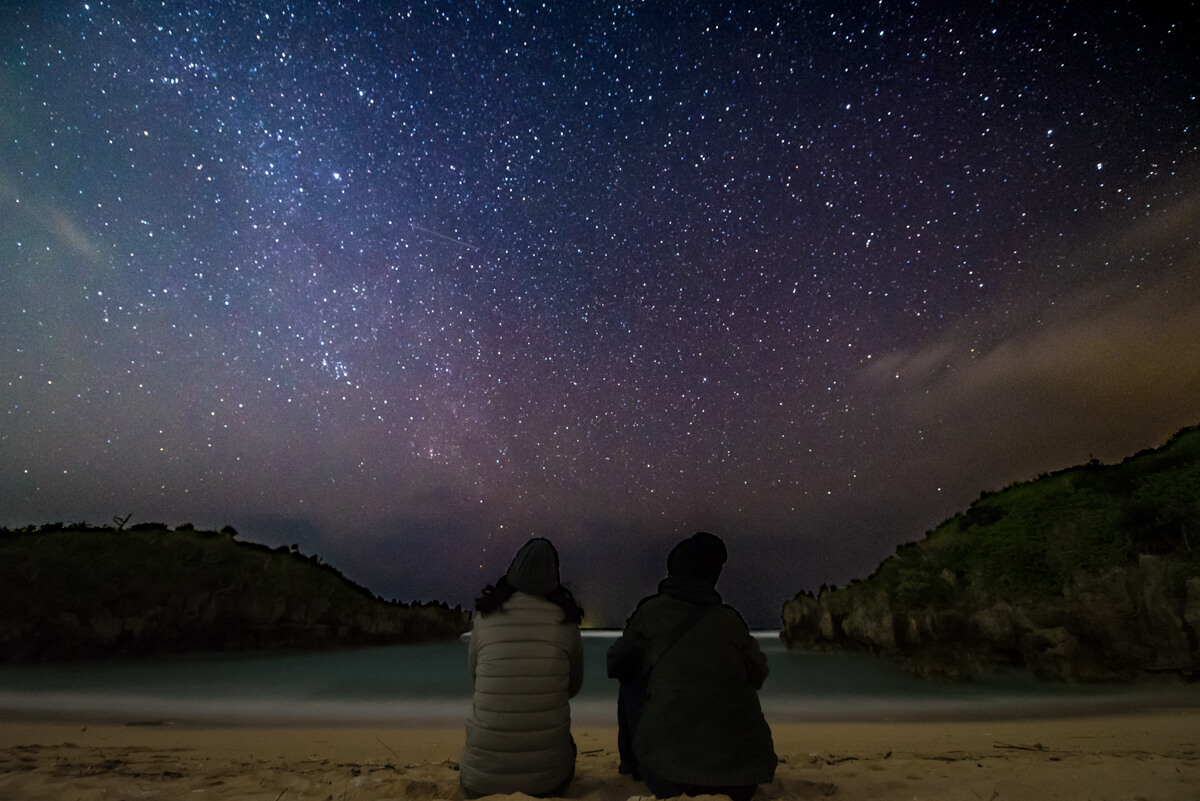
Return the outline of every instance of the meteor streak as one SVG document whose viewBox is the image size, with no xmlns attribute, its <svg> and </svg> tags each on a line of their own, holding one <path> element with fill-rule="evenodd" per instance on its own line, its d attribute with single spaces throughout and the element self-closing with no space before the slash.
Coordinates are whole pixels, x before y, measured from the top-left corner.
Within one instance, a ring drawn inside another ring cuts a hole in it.
<svg viewBox="0 0 1200 801">
<path fill-rule="evenodd" d="M 429 235 L 445 241 L 463 246 L 472 250 L 478 251 L 479 247 L 452 237 L 445 235 L 410 222 L 410 227 L 415 230 Z"/>
</svg>

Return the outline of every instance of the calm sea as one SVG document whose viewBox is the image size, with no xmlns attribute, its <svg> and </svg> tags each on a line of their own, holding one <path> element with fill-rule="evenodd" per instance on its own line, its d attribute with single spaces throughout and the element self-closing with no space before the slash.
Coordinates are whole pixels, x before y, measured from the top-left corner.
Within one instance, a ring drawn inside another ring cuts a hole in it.
<svg viewBox="0 0 1200 801">
<path fill-rule="evenodd" d="M 196 656 L 145 661 L 113 661 L 27 667 L 0 666 L 0 717 L 63 718 L 145 724 L 170 722 L 320 724 L 452 723 L 464 719 L 471 706 L 471 686 L 466 670 L 466 640 L 438 644 L 368 648 L 317 653 Z M 795 652 L 784 649 L 775 631 L 757 634 L 769 658 L 771 674 L 759 697 L 771 722 L 822 720 L 894 720 L 1013 717 L 1074 714 L 1083 715 L 1177 706 L 1200 707 L 1200 685 L 1074 685 L 1040 682 L 1021 672 L 998 673 L 964 683 L 931 683 L 911 677 L 895 665 L 865 655 Z M 581 694 L 572 702 L 573 718 L 580 723 L 615 725 L 616 683 L 605 678 L 605 652 L 617 634 L 610 632 L 585 632 L 586 680 Z"/>
</svg>

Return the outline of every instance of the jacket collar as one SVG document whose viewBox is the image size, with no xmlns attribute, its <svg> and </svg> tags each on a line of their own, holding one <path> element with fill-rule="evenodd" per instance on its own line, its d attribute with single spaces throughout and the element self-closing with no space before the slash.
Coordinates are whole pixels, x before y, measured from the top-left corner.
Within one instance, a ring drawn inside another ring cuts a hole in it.
<svg viewBox="0 0 1200 801">
<path fill-rule="evenodd" d="M 722 603 L 722 598 L 713 585 L 701 579 L 685 576 L 669 576 L 659 583 L 659 594 L 697 606 L 715 605 Z"/>
</svg>

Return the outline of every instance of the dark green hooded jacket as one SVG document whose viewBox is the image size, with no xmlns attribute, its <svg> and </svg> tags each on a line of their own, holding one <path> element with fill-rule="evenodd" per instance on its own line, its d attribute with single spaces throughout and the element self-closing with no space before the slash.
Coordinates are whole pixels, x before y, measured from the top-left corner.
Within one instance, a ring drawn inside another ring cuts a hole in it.
<svg viewBox="0 0 1200 801">
<path fill-rule="evenodd" d="M 622 635 L 607 652 L 608 676 L 632 683 L 649 670 L 650 663 L 683 621 L 701 607 L 707 611 L 661 655 L 650 674 L 646 698 L 633 739 L 633 749 L 640 764 L 661 778 L 680 784 L 715 786 L 747 786 L 772 782 L 777 761 L 770 730 L 756 696 L 768 673 L 767 660 L 737 610 L 723 604 L 712 584 L 688 576 L 671 576 L 660 583 L 659 594 L 643 600 L 628 621 Z"/>
</svg>

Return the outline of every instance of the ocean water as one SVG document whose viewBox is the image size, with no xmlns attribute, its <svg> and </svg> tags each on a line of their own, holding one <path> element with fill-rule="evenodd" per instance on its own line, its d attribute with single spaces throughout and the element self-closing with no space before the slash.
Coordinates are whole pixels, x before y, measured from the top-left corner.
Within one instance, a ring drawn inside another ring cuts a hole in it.
<svg viewBox="0 0 1200 801">
<path fill-rule="evenodd" d="M 151 660 L 105 661 L 52 665 L 0 667 L 0 716 L 16 718 L 63 718 L 143 724 L 176 722 L 224 724 L 448 724 L 463 720 L 471 707 L 471 687 L 466 668 L 466 639 L 453 642 L 302 653 L 189 656 Z M 900 720 L 1083 715 L 1179 706 L 1200 707 L 1200 685 L 1076 685 L 1041 682 L 1020 671 L 991 674 L 966 683 L 927 682 L 908 675 L 896 665 L 861 654 L 828 654 L 785 650 L 774 631 L 757 633 L 772 671 L 759 697 L 771 722 L 829 720 Z M 605 654 L 616 632 L 585 632 L 585 684 L 572 706 L 574 721 L 615 726 L 616 683 L 605 677 Z"/>
</svg>

